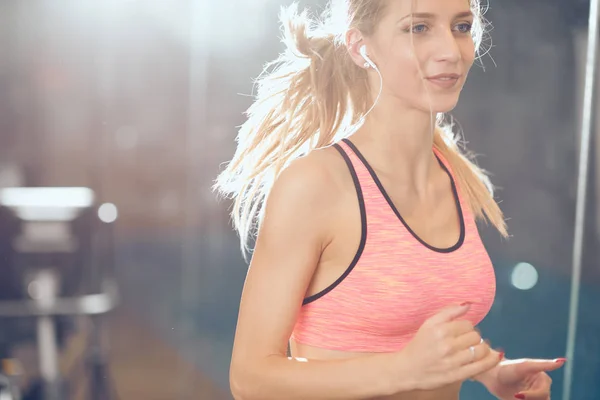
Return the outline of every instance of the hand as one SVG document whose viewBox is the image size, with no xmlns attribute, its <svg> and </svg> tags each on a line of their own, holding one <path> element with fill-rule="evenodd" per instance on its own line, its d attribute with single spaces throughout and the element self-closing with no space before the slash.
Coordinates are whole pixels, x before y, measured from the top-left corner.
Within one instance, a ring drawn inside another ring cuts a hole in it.
<svg viewBox="0 0 600 400">
<path fill-rule="evenodd" d="M 504 360 L 492 371 L 485 376 L 481 381 L 485 385 L 489 392 L 500 399 L 507 399 L 550 400 L 550 393 L 551 379 L 546 372 L 558 369 L 564 365 L 565 359 L 548 360 L 532 359 L 521 359 L 517 360 Z"/>
<path fill-rule="evenodd" d="M 398 353 L 407 364 L 417 389 L 424 390 L 430 390 L 439 388 L 455 382 L 463 381 L 492 369 L 498 365 L 502 357 L 498 353 L 492 352 L 487 344 L 483 342 L 480 335 L 474 328 L 471 322 L 457 319 L 469 311 L 470 303 L 464 305 L 448 307 L 429 319 L 423 324 L 414 337 L 402 351 Z"/>
</svg>

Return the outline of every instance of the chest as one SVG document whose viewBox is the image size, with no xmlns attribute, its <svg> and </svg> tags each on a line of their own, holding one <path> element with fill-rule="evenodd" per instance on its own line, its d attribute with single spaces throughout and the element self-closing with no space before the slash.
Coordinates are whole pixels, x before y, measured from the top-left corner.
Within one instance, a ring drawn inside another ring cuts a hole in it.
<svg viewBox="0 0 600 400">
<path fill-rule="evenodd" d="M 389 336 L 409 336 L 417 331 L 424 322 L 443 308 L 451 305 L 469 301 L 474 303 L 466 317 L 476 326 L 489 311 L 495 297 L 496 283 L 493 267 L 484 249 L 471 243 L 465 243 L 460 249 L 450 254 L 440 254 L 431 252 L 417 251 L 413 254 L 405 249 L 401 252 L 385 251 L 386 252 L 367 251 L 344 283 L 350 288 L 355 288 L 354 296 L 347 296 L 348 303 L 340 306 L 339 310 L 348 310 L 347 321 L 360 331 Z"/>
<path fill-rule="evenodd" d="M 389 208 L 395 215 L 400 228 L 406 228 L 416 236 L 433 247 L 440 248 L 450 247 L 456 243 L 459 237 L 461 228 L 461 208 L 454 188 L 449 180 L 437 185 L 436 190 L 432 190 L 431 195 L 420 198 L 411 191 L 404 187 L 391 184 L 387 185 L 388 190 L 383 190 L 381 194 L 387 205 L 379 201 L 380 209 Z"/>
</svg>

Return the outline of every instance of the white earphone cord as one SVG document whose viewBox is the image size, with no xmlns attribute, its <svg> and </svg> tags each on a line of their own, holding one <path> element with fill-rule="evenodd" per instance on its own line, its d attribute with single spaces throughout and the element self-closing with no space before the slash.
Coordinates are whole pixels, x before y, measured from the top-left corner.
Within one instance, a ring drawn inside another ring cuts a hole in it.
<svg viewBox="0 0 600 400">
<path fill-rule="evenodd" d="M 374 108 L 377 104 L 379 100 L 382 93 L 383 85 L 383 78 L 381 73 L 377 67 L 371 59 L 367 56 L 366 51 L 366 49 L 363 45 L 360 52 L 363 57 L 367 63 L 369 65 L 378 73 L 380 80 L 380 85 L 379 92 L 373 104 L 369 110 L 365 113 L 361 119 L 361 120 L 364 124 L 364 121 L 368 115 Z"/>
</svg>

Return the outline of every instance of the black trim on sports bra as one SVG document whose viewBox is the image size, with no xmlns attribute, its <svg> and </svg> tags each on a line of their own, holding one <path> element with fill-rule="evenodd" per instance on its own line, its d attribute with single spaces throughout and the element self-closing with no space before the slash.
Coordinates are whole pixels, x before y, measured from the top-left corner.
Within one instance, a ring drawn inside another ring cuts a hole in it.
<svg viewBox="0 0 600 400">
<path fill-rule="evenodd" d="M 302 304 L 305 305 L 310 303 L 322 297 L 333 290 L 337 286 L 347 277 L 359 261 L 365 247 L 367 235 L 367 219 L 364 199 L 359 180 L 353 165 L 350 159 L 344 150 L 337 144 L 333 145 L 341 155 L 345 161 L 350 171 L 357 194 L 359 205 L 361 221 L 361 236 L 359 246 L 351 263 L 341 276 L 330 285 L 319 292 L 304 299 Z"/>
<path fill-rule="evenodd" d="M 438 157 L 435 153 L 436 158 L 441 166 L 450 178 L 453 194 L 459 217 L 460 225 L 460 234 L 458 240 L 453 246 L 446 248 L 438 248 L 427 243 L 418 236 L 405 221 L 396 207 L 373 169 L 363 155 L 349 139 L 345 138 L 343 140 L 355 153 L 368 170 L 372 178 L 389 205 L 397 217 L 412 236 L 425 247 L 433 251 L 441 253 L 449 253 L 455 251 L 461 247 L 464 242 L 466 232 L 464 217 L 455 182 L 451 173 L 442 161 Z"/>
</svg>

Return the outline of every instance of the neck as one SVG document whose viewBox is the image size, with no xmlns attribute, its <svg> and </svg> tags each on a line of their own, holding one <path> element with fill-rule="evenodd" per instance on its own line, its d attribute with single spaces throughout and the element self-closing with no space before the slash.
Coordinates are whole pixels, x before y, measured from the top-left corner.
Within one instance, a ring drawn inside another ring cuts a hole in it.
<svg viewBox="0 0 600 400">
<path fill-rule="evenodd" d="M 352 140 L 368 158 L 369 163 L 377 170 L 382 173 L 394 176 L 395 180 L 400 181 L 420 191 L 425 190 L 430 179 L 430 174 L 436 161 L 432 152 L 435 123 L 435 114 L 433 117 L 428 113 L 416 110 L 405 110 L 399 111 L 399 107 L 390 107 L 386 108 L 384 104 L 379 104 L 367 118 L 364 124 L 353 136 Z"/>
</svg>

